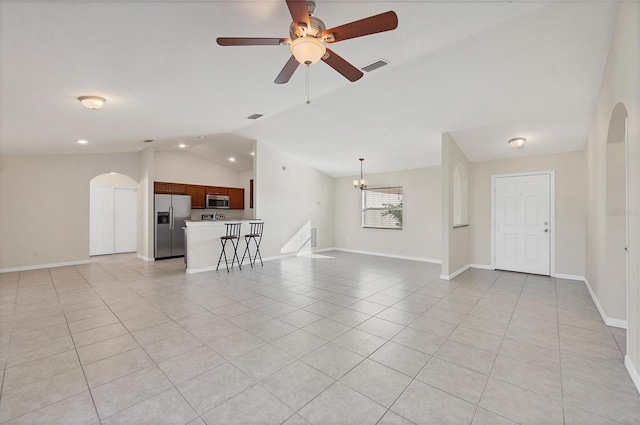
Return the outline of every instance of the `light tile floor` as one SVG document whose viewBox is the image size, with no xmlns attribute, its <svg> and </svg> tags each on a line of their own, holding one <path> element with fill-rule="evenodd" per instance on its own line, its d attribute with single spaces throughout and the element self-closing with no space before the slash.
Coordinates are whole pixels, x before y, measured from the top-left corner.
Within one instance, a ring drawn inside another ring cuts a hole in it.
<svg viewBox="0 0 640 425">
<path fill-rule="evenodd" d="M 240 271 L 185 275 L 182 259 L 145 263 L 128 254 L 93 258 L 92 264 L 0 275 L 0 423 L 19 424 L 325 424 L 579 424 L 640 423 L 640 399 L 623 365 L 625 331 L 604 326 L 583 283 L 530 275 L 470 269 L 452 281 L 439 280 L 439 265 L 336 252 L 321 255 L 283 259 Z"/>
</svg>

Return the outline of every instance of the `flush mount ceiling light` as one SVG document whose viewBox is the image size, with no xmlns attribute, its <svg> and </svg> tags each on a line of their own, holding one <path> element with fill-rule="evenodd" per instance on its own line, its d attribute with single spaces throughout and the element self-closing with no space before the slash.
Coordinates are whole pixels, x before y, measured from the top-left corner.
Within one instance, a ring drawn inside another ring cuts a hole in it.
<svg viewBox="0 0 640 425">
<path fill-rule="evenodd" d="M 237 160 L 233 157 L 230 157 L 228 160 L 231 162 L 235 162 Z"/>
<path fill-rule="evenodd" d="M 106 101 L 107 100 L 103 98 L 98 96 L 80 96 L 82 97 L 78 97 L 78 99 L 86 108 L 94 110 L 101 109 Z"/>
<path fill-rule="evenodd" d="M 82 140 L 78 140 L 77 143 L 80 144 L 88 144 L 88 141 L 83 139 Z"/>
<path fill-rule="evenodd" d="M 519 148 L 523 147 L 526 141 L 526 139 L 524 138 L 514 138 L 508 141 L 509 145 L 514 148 Z"/>
<path fill-rule="evenodd" d="M 185 148 L 188 146 L 186 145 L 187 144 L 181 143 L 177 146 L 180 148 Z"/>
<path fill-rule="evenodd" d="M 366 189 L 367 187 L 368 182 L 363 178 L 363 164 L 364 158 L 359 158 L 360 163 L 361 167 L 360 179 L 358 180 L 353 180 L 354 188 L 358 188 L 362 190 Z"/>
</svg>

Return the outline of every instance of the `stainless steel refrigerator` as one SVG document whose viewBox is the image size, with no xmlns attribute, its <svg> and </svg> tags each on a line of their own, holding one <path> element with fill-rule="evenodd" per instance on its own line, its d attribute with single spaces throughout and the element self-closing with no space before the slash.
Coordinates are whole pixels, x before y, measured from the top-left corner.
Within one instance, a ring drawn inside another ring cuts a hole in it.
<svg viewBox="0 0 640 425">
<path fill-rule="evenodd" d="M 155 194 L 155 244 L 154 257 L 157 259 L 181 256 L 185 255 L 184 248 L 184 232 L 182 228 L 186 225 L 185 220 L 190 220 L 191 210 L 191 195 L 175 195 Z"/>
</svg>

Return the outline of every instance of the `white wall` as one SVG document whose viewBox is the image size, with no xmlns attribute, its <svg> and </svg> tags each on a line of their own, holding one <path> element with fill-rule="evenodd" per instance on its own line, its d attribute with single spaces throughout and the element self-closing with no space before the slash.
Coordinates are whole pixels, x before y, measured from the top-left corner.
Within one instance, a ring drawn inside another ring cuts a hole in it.
<svg viewBox="0 0 640 425">
<path fill-rule="evenodd" d="M 155 152 L 154 159 L 154 181 L 184 183 L 188 184 L 232 187 L 239 188 L 244 187 L 241 179 L 240 172 L 232 168 L 224 166 L 201 157 L 185 152 Z"/>
<path fill-rule="evenodd" d="M 607 239 L 606 256 L 606 273 L 608 284 L 608 290 L 605 298 L 599 300 L 611 318 L 626 321 L 626 254 L 624 249 L 626 245 L 626 239 L 625 235 L 626 229 L 625 202 L 626 198 L 625 179 L 625 143 L 618 142 L 607 144 L 607 190 L 606 235 Z"/>
<path fill-rule="evenodd" d="M 134 179 L 139 179 L 139 153 L 116 154 L 39 155 L 27 156 L 0 156 L 0 270 L 30 267 L 61 263 L 89 261 L 89 194 L 90 180 L 95 176 L 113 171 L 127 175 Z"/>
<path fill-rule="evenodd" d="M 585 168 L 584 151 L 557 154 L 471 163 L 469 184 L 470 204 L 470 235 L 469 244 L 470 264 L 491 265 L 491 175 L 555 170 L 555 230 L 555 269 L 556 273 L 578 276 L 584 276 L 585 266 L 586 191 L 584 183 L 586 174 Z M 505 143 L 505 149 L 510 148 Z"/>
<path fill-rule="evenodd" d="M 255 219 L 254 208 L 250 208 L 250 180 L 254 179 L 254 172 L 255 171 L 251 170 L 240 172 L 240 177 L 244 191 L 244 208 L 243 219 Z M 254 192 L 255 190 L 255 181 L 254 183 Z"/>
<path fill-rule="evenodd" d="M 128 176 L 122 174 L 116 173 L 115 174 L 107 173 L 95 177 L 90 181 L 90 185 L 93 186 L 114 187 L 121 188 L 138 188 L 138 182 L 134 180 Z"/>
<path fill-rule="evenodd" d="M 154 151 L 153 147 L 149 147 L 139 153 L 139 160 L 140 180 L 138 192 L 138 257 L 146 261 L 152 260 L 154 256 L 154 156 Z"/>
<path fill-rule="evenodd" d="M 613 36 L 588 138 L 586 151 L 588 178 L 588 224 L 587 229 L 586 276 L 597 299 L 607 300 L 609 291 L 606 262 L 607 235 L 606 214 L 607 191 L 606 154 L 607 138 L 610 120 L 616 103 L 622 102 L 628 113 L 629 148 L 628 152 L 629 170 L 629 207 L 631 211 L 629 233 L 629 274 L 627 332 L 627 366 L 635 379 L 636 385 L 640 389 L 640 377 L 637 373 L 640 368 L 640 252 L 639 248 L 640 226 L 638 214 L 640 191 L 640 135 L 639 128 L 640 124 L 638 82 L 640 78 L 638 58 L 640 54 L 640 8 L 637 2 L 622 2 Z M 618 312 L 604 310 L 604 315 L 610 317 L 623 316 Z"/>
<path fill-rule="evenodd" d="M 310 221 L 312 227 L 318 227 L 318 249 L 333 247 L 333 178 L 296 160 L 290 156 L 258 141 L 256 149 L 256 177 L 255 181 L 257 185 L 255 211 L 256 217 L 265 221 L 264 234 L 261 249 L 264 258 L 281 255 L 281 249 Z"/>
<path fill-rule="evenodd" d="M 459 227 L 454 227 L 454 187 L 453 182 L 454 170 L 457 166 L 462 175 L 469 176 L 469 161 L 460 149 L 452 136 L 447 133 L 442 133 L 442 166 L 441 170 L 442 178 L 441 188 L 442 204 L 442 276 L 449 276 L 469 265 L 469 236 L 470 230 L 469 226 Z M 473 203 L 467 197 L 467 211 L 473 211 Z"/>
<path fill-rule="evenodd" d="M 423 260 L 436 261 L 441 260 L 441 225 L 440 166 L 366 175 L 370 188 L 380 187 L 403 186 L 403 230 L 397 230 L 362 228 L 361 190 L 353 188 L 352 181 L 359 176 L 334 179 L 333 188 L 334 222 L 334 246 L 338 248 L 418 258 Z"/>
</svg>

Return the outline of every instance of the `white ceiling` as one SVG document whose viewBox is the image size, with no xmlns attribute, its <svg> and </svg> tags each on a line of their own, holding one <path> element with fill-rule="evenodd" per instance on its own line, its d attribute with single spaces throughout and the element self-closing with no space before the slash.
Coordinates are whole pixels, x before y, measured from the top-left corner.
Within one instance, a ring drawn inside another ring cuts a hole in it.
<svg viewBox="0 0 640 425">
<path fill-rule="evenodd" d="M 451 132 L 471 161 L 583 149 L 617 12 L 615 3 L 587 2 L 515 2 L 317 1 L 316 15 L 330 27 L 393 9 L 399 17 L 398 30 L 337 43 L 330 48 L 359 68 L 383 57 L 390 65 L 367 74 L 352 84 L 322 62 L 310 67 L 311 104 L 305 104 L 304 70 L 300 67 L 286 86 L 272 82 L 290 55 L 286 46 L 220 47 L 214 42 L 217 36 L 287 37 L 290 18 L 284 1 L 244 1 L 96 2 L 0 2 L 0 154 L 131 152 L 146 148 L 145 139 L 153 139 L 157 150 L 173 150 L 183 141 L 189 152 L 213 159 L 246 152 L 253 139 L 272 145 L 333 176 L 354 175 L 359 171 L 358 157 L 366 157 L 365 173 L 430 166 L 440 162 L 440 133 Z M 86 110 L 76 99 L 80 95 L 99 95 L 108 99 L 101 111 Z M 508 147 L 507 139 L 520 136 L 528 138 L 526 147 L 518 152 Z M 255 112 L 265 116 L 254 122 L 245 118 Z M 75 143 L 82 137 L 91 142 L 83 147 Z"/>
</svg>

